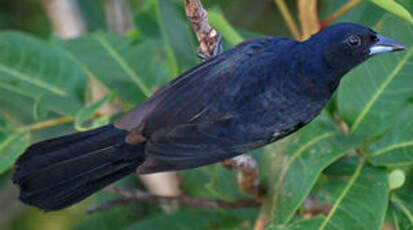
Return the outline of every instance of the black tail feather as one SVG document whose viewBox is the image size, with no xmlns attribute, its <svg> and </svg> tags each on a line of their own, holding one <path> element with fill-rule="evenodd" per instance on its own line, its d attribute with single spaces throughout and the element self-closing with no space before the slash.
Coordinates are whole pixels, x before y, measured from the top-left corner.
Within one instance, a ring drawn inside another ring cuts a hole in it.
<svg viewBox="0 0 413 230">
<path fill-rule="evenodd" d="M 29 147 L 16 163 L 17 167 L 12 181 L 20 186 L 20 199 L 25 203 L 36 206 L 46 211 L 57 210 L 69 206 L 82 200 L 97 191 L 119 179 L 133 172 L 144 160 L 143 146 L 129 146 L 124 141 L 127 131 L 115 128 L 112 124 L 93 130 L 74 134 L 38 143 Z"/>
</svg>

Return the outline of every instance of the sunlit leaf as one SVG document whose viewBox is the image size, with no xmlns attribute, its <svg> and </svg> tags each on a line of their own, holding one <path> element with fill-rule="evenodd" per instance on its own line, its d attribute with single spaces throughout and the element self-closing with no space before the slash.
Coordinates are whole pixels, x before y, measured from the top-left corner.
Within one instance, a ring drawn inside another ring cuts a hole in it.
<svg viewBox="0 0 413 230">
<path fill-rule="evenodd" d="M 276 168 L 272 174 L 276 177 L 270 180 L 271 185 L 270 189 L 269 200 L 264 203 L 264 210 L 271 213 L 274 224 L 286 224 L 292 217 L 300 205 L 311 190 L 322 170 L 338 158 L 349 152 L 354 148 L 359 145 L 359 139 L 348 136 L 340 132 L 334 124 L 325 116 L 321 116 L 300 132 L 288 139 L 289 141 L 285 146 L 281 147 L 279 151 L 273 150 L 267 153 L 269 157 L 268 161 Z"/>
<path fill-rule="evenodd" d="M 68 53 L 61 49 L 25 34 L 18 32 L 4 32 L 0 34 L 0 89 L 8 91 L 11 94 L 9 99 L 13 99 L 13 94 L 15 94 L 30 98 L 34 100 L 41 98 L 39 106 L 58 113 L 72 115 L 82 106 L 84 97 L 84 88 L 86 77 L 82 68 Z M 64 102 L 65 106 L 60 106 Z"/>
<path fill-rule="evenodd" d="M 407 10 L 401 5 L 395 1 L 393 0 L 369 0 L 371 1 L 377 5 L 393 14 L 402 18 L 408 21 L 413 24 L 413 18 L 409 12 L 408 10 Z"/>
</svg>

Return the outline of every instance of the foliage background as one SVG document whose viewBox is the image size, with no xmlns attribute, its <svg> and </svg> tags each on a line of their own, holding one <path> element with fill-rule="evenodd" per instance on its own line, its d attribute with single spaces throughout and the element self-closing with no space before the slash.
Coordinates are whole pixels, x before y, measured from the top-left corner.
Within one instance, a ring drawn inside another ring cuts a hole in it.
<svg viewBox="0 0 413 230">
<path fill-rule="evenodd" d="M 112 195 L 100 192 L 81 204 L 58 212 L 46 213 L 22 205 L 17 199 L 17 191 L 10 181 L 14 161 L 30 143 L 59 135 L 104 124 L 119 115 L 92 117 L 98 108 L 107 103 L 116 104 L 122 113 L 139 103 L 161 86 L 199 62 L 195 54 L 197 42 L 184 15 L 183 0 L 130 0 L 134 27 L 121 36 L 108 32 L 103 0 L 78 0 L 83 17 L 87 23 L 88 32 L 80 38 L 63 41 L 52 34 L 52 27 L 39 1 L 29 0 L 0 0 L 0 220 L 0 229 L 214 229 L 251 229 L 260 212 L 271 221 L 270 229 L 385 229 L 413 229 L 413 105 L 413 50 L 375 57 L 346 76 L 335 96 L 321 116 L 304 129 L 288 138 L 252 153 L 260 164 L 260 176 L 269 189 L 268 198 L 262 208 L 239 210 L 203 210 L 183 208 L 166 213 L 159 205 L 136 203 L 87 216 L 84 211 L 87 207 L 111 199 Z M 224 35 L 226 50 L 244 39 L 262 35 L 291 36 L 287 26 L 273 1 L 267 0 L 204 0 L 204 5 L 209 10 L 211 23 Z M 383 34 L 396 39 L 411 47 L 413 43 L 413 20 L 408 12 L 413 12 L 413 0 L 387 1 L 365 0 L 337 20 L 355 22 L 374 28 Z M 234 200 L 247 197 L 236 187 L 236 175 L 218 164 L 180 173 L 185 193 L 195 196 Z M 91 96 L 89 78 L 94 78 L 109 94 L 99 102 L 87 107 L 85 101 Z M 324 19 L 343 6 L 347 1 L 319 0 L 318 5 L 319 18 Z M 37 130 L 33 124 L 63 116 L 76 119 L 73 123 Z M 312 216 L 312 209 L 307 206 L 308 196 L 330 209 L 324 215 Z M 143 188 L 137 178 L 132 176 L 119 182 L 122 186 Z M 285 1 L 297 21 L 298 15 L 296 1 Z M 348 133 L 342 130 L 344 122 L 349 128 Z"/>
</svg>

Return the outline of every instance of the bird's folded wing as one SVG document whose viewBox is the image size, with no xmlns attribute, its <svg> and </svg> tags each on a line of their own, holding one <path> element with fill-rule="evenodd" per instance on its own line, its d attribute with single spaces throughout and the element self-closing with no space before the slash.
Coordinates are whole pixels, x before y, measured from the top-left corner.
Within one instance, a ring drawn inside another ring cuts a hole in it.
<svg viewBox="0 0 413 230">
<path fill-rule="evenodd" d="M 156 132 L 146 144 L 146 154 L 151 158 L 166 162 L 176 168 L 180 169 L 191 168 L 220 161 L 232 157 L 250 150 L 264 144 L 262 139 L 258 138 L 254 138 L 254 134 L 250 133 L 247 126 L 239 122 L 233 117 L 227 117 L 214 122 L 207 122 L 196 124 L 188 124 L 177 126 L 171 129 L 166 129 Z"/>
</svg>

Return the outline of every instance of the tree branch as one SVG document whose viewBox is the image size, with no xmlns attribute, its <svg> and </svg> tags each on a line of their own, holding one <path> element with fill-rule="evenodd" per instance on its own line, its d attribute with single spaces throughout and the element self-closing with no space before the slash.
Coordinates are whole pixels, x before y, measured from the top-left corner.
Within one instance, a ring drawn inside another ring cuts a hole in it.
<svg viewBox="0 0 413 230">
<path fill-rule="evenodd" d="M 258 201 L 261 202 L 265 199 L 265 190 L 258 177 L 259 170 L 258 168 L 258 164 L 254 158 L 248 155 L 244 154 L 222 162 L 223 166 L 230 170 L 238 171 L 237 183 L 240 190 L 254 198 Z"/>
<path fill-rule="evenodd" d="M 320 28 L 319 22 L 318 19 L 317 4 L 317 0 L 299 0 L 298 3 L 298 8 L 299 16 L 301 27 L 302 35 L 301 40 L 305 40 L 307 39 L 312 35 L 318 32 Z"/>
<path fill-rule="evenodd" d="M 90 208 L 87 213 L 92 213 L 98 211 L 103 211 L 119 205 L 135 201 L 149 203 L 154 203 L 170 205 L 175 205 L 191 207 L 198 208 L 227 208 L 231 209 L 246 208 L 251 208 L 260 206 L 260 203 L 254 200 L 250 199 L 233 201 L 229 201 L 217 199 L 200 198 L 196 198 L 185 195 L 176 196 L 174 197 L 154 195 L 144 191 L 136 190 L 123 189 L 115 187 L 107 187 L 105 191 L 119 195 L 122 198 L 103 203 L 95 207 Z"/>
<path fill-rule="evenodd" d="M 209 24 L 207 11 L 204 9 L 200 0 L 185 0 L 185 9 L 187 16 L 190 20 L 199 42 L 198 54 L 201 58 L 205 60 L 217 55 L 223 51 L 220 32 L 218 32 Z"/>
</svg>

